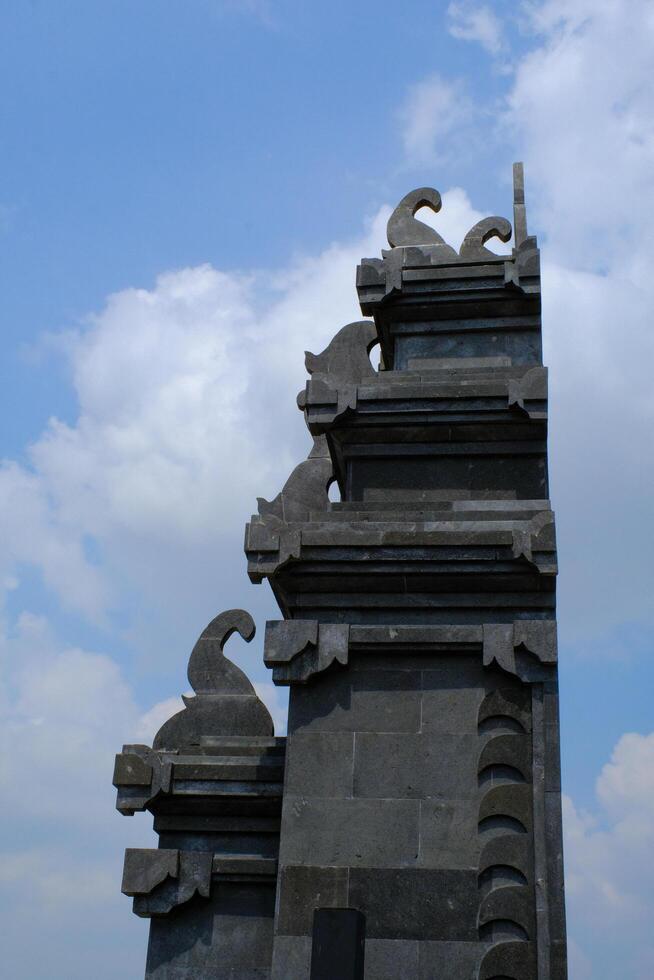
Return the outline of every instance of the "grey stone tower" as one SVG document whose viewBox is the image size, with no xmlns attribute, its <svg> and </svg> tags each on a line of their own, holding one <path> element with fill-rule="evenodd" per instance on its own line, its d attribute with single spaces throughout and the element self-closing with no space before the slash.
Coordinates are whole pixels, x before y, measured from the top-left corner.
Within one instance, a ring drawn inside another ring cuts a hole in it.
<svg viewBox="0 0 654 980">
<path fill-rule="evenodd" d="M 126 746 L 116 765 L 120 809 L 147 808 L 155 812 L 160 851 L 128 853 L 123 891 L 135 895 L 136 912 L 163 917 L 152 924 L 147 977 L 300 980 L 564 980 L 567 976 L 561 844 L 554 520 L 547 494 L 547 370 L 542 366 L 539 255 L 535 238 L 527 236 L 521 164 L 514 167 L 514 248 L 501 256 L 484 247 L 489 238 L 510 239 L 510 222 L 494 216 L 476 224 L 457 252 L 414 216 L 422 205 L 440 211 L 440 194 L 428 187 L 407 194 L 388 221 L 389 251 L 360 263 L 356 286 L 365 319 L 342 328 L 322 355 L 305 355 L 310 379 L 298 398 L 315 445 L 272 502 L 261 500 L 245 534 L 250 579 L 269 580 L 284 618 L 266 625 L 264 658 L 277 684 L 291 685 L 287 740 L 270 738 L 270 722 L 239 671 L 238 683 L 210 666 L 215 649 L 207 650 L 197 699 L 160 731 L 153 749 Z M 368 354 L 379 341 L 381 368 L 374 371 Z M 342 501 L 330 503 L 327 488 L 336 480 Z M 228 693 L 237 709 L 219 709 Z"/>
</svg>

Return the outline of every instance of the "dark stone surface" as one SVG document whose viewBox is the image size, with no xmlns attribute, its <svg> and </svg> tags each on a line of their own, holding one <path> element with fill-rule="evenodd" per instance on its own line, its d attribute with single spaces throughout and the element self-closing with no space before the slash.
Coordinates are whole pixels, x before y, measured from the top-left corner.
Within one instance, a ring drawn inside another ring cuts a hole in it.
<svg viewBox="0 0 654 980">
<path fill-rule="evenodd" d="M 412 799 L 460 800 L 467 795 L 477 796 L 476 774 L 479 748 L 477 735 L 438 734 L 434 735 L 406 735 L 371 733 L 360 733 L 356 739 L 354 774 L 354 796 L 361 797 Z"/>
<path fill-rule="evenodd" d="M 340 799 L 297 797 L 285 796 L 282 821 L 283 837 L 281 856 L 283 863 L 366 867 L 406 866 L 417 863 L 419 852 L 419 827 L 420 801 L 413 799 Z"/>
<path fill-rule="evenodd" d="M 364 977 L 368 980 L 415 980 L 419 975 L 419 943 L 414 940 L 396 940 L 367 938 L 365 949 L 365 968 Z"/>
<path fill-rule="evenodd" d="M 373 938 L 381 938 L 415 940 L 446 940 L 475 941 L 477 937 L 476 923 L 468 911 L 478 904 L 476 871 L 389 867 L 385 868 L 364 868 L 351 868 L 349 887 L 349 903 L 363 912 L 366 918 L 366 936 Z"/>
<path fill-rule="evenodd" d="M 288 758 L 292 760 L 288 767 L 288 775 L 285 786 L 285 793 L 291 796 L 349 798 L 353 797 L 354 759 L 354 733 L 348 732 L 329 733 L 300 731 L 295 733 L 289 741 Z"/>
<path fill-rule="evenodd" d="M 326 867 L 285 865 L 280 877 L 280 899 L 276 926 L 278 935 L 310 935 L 312 931 L 314 910 L 318 908 L 343 907 L 348 905 L 348 888 L 349 872 L 347 867 Z"/>
<path fill-rule="evenodd" d="M 170 918 L 152 920 L 146 970 L 146 980 L 220 980 L 231 976 L 240 980 L 262 980 L 269 977 L 272 952 L 275 893 L 274 884 L 260 885 L 226 882 L 214 887 L 210 901 L 192 900 L 175 911 Z"/>
<path fill-rule="evenodd" d="M 487 946 L 477 942 L 440 942 L 427 941 L 419 943 L 419 963 L 417 975 L 418 980 L 478 980 L 478 971 L 480 962 Z"/>
<path fill-rule="evenodd" d="M 272 963 L 271 980 L 309 980 L 311 953 L 311 936 L 287 936 L 278 934 L 275 936 Z"/>
<path fill-rule="evenodd" d="M 382 673 L 361 671 L 356 673 L 336 670 L 328 675 L 317 677 L 305 688 L 293 687 L 290 692 L 288 729 L 291 736 L 296 732 L 416 732 L 420 731 L 421 705 L 420 676 L 408 672 L 387 670 Z"/>
</svg>

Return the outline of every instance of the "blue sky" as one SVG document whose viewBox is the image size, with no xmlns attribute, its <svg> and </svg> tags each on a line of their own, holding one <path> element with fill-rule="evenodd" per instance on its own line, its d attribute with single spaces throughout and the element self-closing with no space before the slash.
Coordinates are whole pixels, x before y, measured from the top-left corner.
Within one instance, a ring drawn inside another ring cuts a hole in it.
<svg viewBox="0 0 654 980">
<path fill-rule="evenodd" d="M 16 979 L 139 976 L 147 931 L 118 892 L 122 847 L 149 842 L 148 817 L 125 820 L 112 812 L 111 758 L 123 741 L 147 740 L 176 705 L 193 641 L 214 613 L 236 605 L 251 609 L 260 631 L 250 648 L 232 639 L 229 652 L 246 668 L 279 719 L 284 705 L 260 662 L 263 622 L 277 613 L 267 588 L 248 585 L 241 530 L 260 495 L 272 498 L 308 443 L 294 395 L 304 383 L 303 350 L 320 351 L 344 322 L 358 317 L 353 271 L 360 256 L 378 254 L 389 209 L 413 186 L 436 185 L 445 197 L 437 227 L 456 246 L 478 215 L 511 213 L 511 161 L 525 159 L 529 221 L 543 248 L 545 351 L 551 374 L 552 496 L 558 519 L 561 671 L 571 980 L 649 980 L 654 973 L 651 937 L 654 803 L 652 538 L 651 335 L 654 178 L 654 104 L 650 89 L 654 16 L 646 0 L 538 0 L 532 3 L 332 3 L 187 1 L 7 2 L 0 12 L 0 109 L 3 139 L 0 187 L 0 305 L 3 349 L 0 424 L 0 588 L 0 725 L 10 753 L 0 772 L 6 817 L 0 877 L 10 972 Z M 35 921 L 48 943 L 26 940 Z"/>
</svg>

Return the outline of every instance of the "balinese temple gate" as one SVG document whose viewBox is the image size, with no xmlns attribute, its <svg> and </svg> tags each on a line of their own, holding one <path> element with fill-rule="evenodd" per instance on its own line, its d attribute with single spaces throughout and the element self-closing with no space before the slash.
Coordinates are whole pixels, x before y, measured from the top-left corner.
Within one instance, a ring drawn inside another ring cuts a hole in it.
<svg viewBox="0 0 654 980">
<path fill-rule="evenodd" d="M 151 811 L 160 848 L 127 850 L 122 888 L 151 926 L 145 977 L 159 980 L 566 980 L 566 956 L 561 834 L 555 575 L 557 571 L 554 518 L 548 497 L 547 434 L 547 369 L 542 365 L 540 271 L 537 241 L 527 233 L 521 164 L 514 165 L 514 246 L 502 256 L 485 247 L 490 238 L 509 242 L 512 228 L 505 218 L 489 217 L 471 228 L 458 252 L 414 215 L 421 206 L 440 211 L 440 194 L 427 187 L 406 194 L 388 221 L 389 250 L 361 261 L 355 279 L 364 320 L 343 326 L 323 353 L 305 355 L 309 379 L 298 397 L 314 446 L 273 501 L 261 500 L 245 531 L 248 572 L 253 582 L 269 581 L 283 617 L 266 624 L 264 658 L 276 684 L 290 686 L 288 736 L 274 738 L 271 717 L 246 677 L 223 653 L 232 631 L 251 640 L 255 623 L 242 609 L 222 612 L 202 632 L 190 656 L 189 679 L 196 695 L 159 730 L 152 747 L 128 744 L 117 757 L 114 779 L 120 812 Z M 327 489 L 336 480 L 342 500 L 331 503 Z M 380 369 L 374 370 L 369 354 L 379 343 Z"/>
</svg>

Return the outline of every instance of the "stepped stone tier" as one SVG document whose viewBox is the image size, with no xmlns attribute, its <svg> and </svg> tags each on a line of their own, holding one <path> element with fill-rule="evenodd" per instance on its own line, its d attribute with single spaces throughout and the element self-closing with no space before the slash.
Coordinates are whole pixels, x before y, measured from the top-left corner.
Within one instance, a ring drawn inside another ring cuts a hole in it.
<svg viewBox="0 0 654 980">
<path fill-rule="evenodd" d="M 512 229 L 506 218 L 488 217 L 469 230 L 458 252 L 414 215 L 422 207 L 441 209 L 439 192 L 426 187 L 407 194 L 388 220 L 389 250 L 360 262 L 356 283 L 364 320 L 343 326 L 323 353 L 305 355 L 309 380 L 297 399 L 314 443 L 273 501 L 261 500 L 247 527 L 245 547 L 251 581 L 269 581 L 284 618 L 266 623 L 264 657 L 275 683 L 289 686 L 288 736 L 273 739 L 271 719 L 243 674 L 223 656 L 223 644 L 235 628 L 248 640 L 255 630 L 248 614 L 235 609 L 214 619 L 193 650 L 188 676 L 197 695 L 161 729 L 152 747 L 125 746 L 116 763 L 117 806 L 124 814 L 147 808 L 154 814 L 160 849 L 127 851 L 123 884 L 137 914 L 151 918 L 147 978 L 264 980 L 563 980 L 567 977 L 561 831 L 555 578 L 557 570 L 554 519 L 547 493 L 547 370 L 542 366 L 539 255 L 536 239 L 527 234 L 522 165 L 514 165 L 514 245 L 501 255 L 485 246 L 493 237 L 508 243 Z M 374 370 L 369 352 L 379 343 L 380 369 Z M 337 482 L 341 501 L 331 502 L 328 487 Z"/>
</svg>

